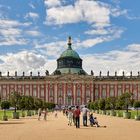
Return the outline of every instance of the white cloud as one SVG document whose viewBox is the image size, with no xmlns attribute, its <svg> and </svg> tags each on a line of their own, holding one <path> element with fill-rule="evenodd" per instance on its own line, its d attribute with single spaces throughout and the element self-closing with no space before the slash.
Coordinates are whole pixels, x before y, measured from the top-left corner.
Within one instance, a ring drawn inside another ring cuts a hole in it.
<svg viewBox="0 0 140 140">
<path fill-rule="evenodd" d="M 90 73 L 90 70 L 93 70 L 95 73 L 95 75 L 99 75 L 99 72 L 102 71 L 104 76 L 107 72 L 109 70 L 111 75 L 114 75 L 116 70 L 118 73 L 118 75 L 122 75 L 122 71 L 126 71 L 125 72 L 126 75 L 130 75 L 130 71 L 133 71 L 133 74 L 137 75 L 137 72 L 140 71 L 139 67 L 140 65 L 140 44 L 130 44 L 132 45 L 128 45 L 124 50 L 116 50 L 110 51 L 106 53 L 95 54 L 83 55 L 83 67 L 86 71 Z"/>
<path fill-rule="evenodd" d="M 32 24 L 29 22 L 22 23 L 15 20 L 5 19 L 0 19 L 0 28 L 4 28 L 4 27 L 8 28 L 12 27 L 25 26 L 29 26 Z"/>
<path fill-rule="evenodd" d="M 140 44 L 131 44 L 126 47 L 122 50 L 115 50 L 104 53 L 100 53 L 83 55 L 81 57 L 83 60 L 83 69 L 87 71 L 89 74 L 92 69 L 94 71 L 95 75 L 99 75 L 99 72 L 102 71 L 102 75 L 106 75 L 108 70 L 110 71 L 110 75 L 114 75 L 116 70 L 118 74 L 118 75 L 122 75 L 122 72 L 125 71 L 125 75 L 130 75 L 130 71 L 132 71 L 135 76 L 139 70 L 140 62 Z M 27 76 L 31 70 L 33 73 L 33 75 L 36 75 L 39 70 L 43 75 L 44 75 L 46 68 L 51 74 L 56 68 L 57 64 L 56 59 L 48 59 L 47 54 L 47 52 L 43 54 L 41 54 L 31 51 L 32 52 L 27 51 L 23 51 L 15 54 L 11 53 L 10 53 L 6 55 L 1 55 L 0 58 L 1 62 L 0 63 L 1 71 L 4 73 L 8 71 L 13 75 L 16 70 L 21 75 L 24 70 Z"/>
<path fill-rule="evenodd" d="M 29 6 L 33 9 L 35 9 L 35 7 L 33 3 L 29 3 Z"/>
<path fill-rule="evenodd" d="M 46 6 L 51 7 L 60 6 L 61 5 L 61 1 L 63 0 L 46 0 L 44 1 L 45 5 L 48 5 Z"/>
<path fill-rule="evenodd" d="M 109 6 L 108 8 L 106 4 L 100 2 L 87 0 L 79 0 L 74 3 L 74 5 L 70 5 L 62 6 L 62 5 L 58 7 L 47 8 L 46 11 L 47 14 L 46 21 L 47 24 L 58 24 L 56 25 L 62 24 L 73 23 L 77 23 L 81 21 L 88 22 L 86 23 L 92 24 L 94 23 L 98 25 L 99 26 L 105 26 L 109 24 L 110 22 L 110 11 Z"/>
<path fill-rule="evenodd" d="M 50 56 L 54 56 L 52 57 L 58 58 L 62 52 L 62 51 L 66 49 L 65 45 L 66 47 L 66 41 L 56 41 L 56 42 L 41 44 L 35 43 L 35 48 L 37 48 L 38 50 L 38 48 L 43 50 L 43 53 L 45 49 L 45 55 Z"/>
<path fill-rule="evenodd" d="M 120 33 L 124 31 L 124 29 L 121 29 L 123 28 L 112 26 L 114 27 L 100 28 L 96 28 L 86 31 L 85 34 L 94 35 L 111 35 L 117 33 L 115 32 L 119 33 L 120 31 Z"/>
<path fill-rule="evenodd" d="M 20 29 L 10 28 L 8 30 L 4 28 L 0 30 L 0 35 L 4 36 L 8 36 L 7 37 L 12 35 L 19 36 L 21 34 L 21 30 Z"/>
<path fill-rule="evenodd" d="M 27 31 L 24 32 L 27 34 L 33 36 L 40 36 L 41 34 L 39 31 L 31 30 Z"/>
<path fill-rule="evenodd" d="M 19 52 L 15 54 L 11 53 L 10 53 L 6 55 L 2 55 L 1 54 L 0 59 L 4 62 L 0 63 L 1 71 L 3 72 L 10 71 L 11 74 L 14 74 L 15 71 L 17 71 L 21 74 L 24 70 L 27 74 L 28 73 L 31 71 L 36 71 L 37 74 L 37 70 L 38 70 L 45 65 L 47 60 L 46 59 L 46 58 L 39 54 L 34 53 L 36 52 L 23 51 L 21 52 Z M 45 70 L 45 67 L 44 68 Z"/>
<path fill-rule="evenodd" d="M 17 38 L 12 36 L 8 36 L 10 37 L 7 37 L 0 39 L 0 46 L 4 46 L 7 45 L 5 46 L 19 45 L 26 45 L 28 42 L 29 41 L 23 38 Z"/>
<path fill-rule="evenodd" d="M 105 42 L 111 41 L 115 39 L 120 38 L 123 32 L 123 29 L 117 28 L 112 28 L 112 29 L 110 28 L 109 30 L 105 30 L 101 29 L 103 30 L 97 30 L 99 29 L 95 30 L 88 31 L 85 33 L 92 34 L 94 33 L 99 34 L 103 36 L 87 39 L 82 41 L 78 41 L 76 44 L 76 45 L 78 48 L 81 47 L 87 48 L 92 47 L 98 44 Z"/>
<path fill-rule="evenodd" d="M 97 30 L 93 29 L 91 30 L 89 30 L 85 32 L 85 34 L 94 35 L 104 35 L 108 34 L 108 31 L 104 29 L 95 29 Z"/>
<path fill-rule="evenodd" d="M 28 40 L 23 37 L 23 29 L 21 28 L 25 28 L 30 26 L 31 24 L 30 22 L 26 22 L 22 23 L 18 21 L 14 20 L 6 19 L 0 19 L 0 46 L 5 46 L 5 45 L 9 46 L 14 45 L 26 45 L 28 42 Z"/>
<path fill-rule="evenodd" d="M 124 15 L 124 16 L 128 15 L 128 11 L 126 9 L 122 10 L 119 8 L 112 8 L 111 11 L 111 15 L 113 15 L 115 17 L 121 16 Z"/>
<path fill-rule="evenodd" d="M 33 12 L 30 12 L 26 14 L 25 17 L 26 18 L 33 18 L 31 19 L 35 20 L 39 18 L 39 15 L 38 14 Z"/>
</svg>

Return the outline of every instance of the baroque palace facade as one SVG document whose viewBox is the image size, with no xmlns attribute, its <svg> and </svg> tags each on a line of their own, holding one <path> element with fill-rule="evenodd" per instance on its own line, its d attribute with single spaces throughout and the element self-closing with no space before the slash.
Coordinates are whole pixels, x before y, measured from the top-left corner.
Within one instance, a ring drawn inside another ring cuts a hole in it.
<svg viewBox="0 0 140 140">
<path fill-rule="evenodd" d="M 102 76 L 102 73 L 100 72 L 99 76 L 94 76 L 94 74 L 92 70 L 90 75 L 85 72 L 82 67 L 82 60 L 79 56 L 78 53 L 73 50 L 71 46 L 71 37 L 69 37 L 67 50 L 65 50 L 57 60 L 57 69 L 50 75 L 48 71 L 47 70 L 45 76 L 40 76 L 40 75 L 39 71 L 37 76 L 32 76 L 32 72 L 30 72 L 30 76 L 25 76 L 25 75 L 24 71 L 22 76 L 18 76 L 16 71 L 14 76 L 10 76 L 9 72 L 8 71 L 7 76 L 3 76 L 1 72 L 0 73 L 0 95 L 1 99 L 6 99 L 11 92 L 16 91 L 20 93 L 18 94 L 23 94 L 28 96 L 32 96 L 43 99 L 44 100 L 48 102 L 52 102 L 59 105 L 76 105 L 87 104 L 88 101 L 93 101 L 102 98 L 106 98 L 110 96 L 118 96 L 125 92 L 129 92 L 133 93 L 133 98 L 137 100 L 140 100 L 140 75 L 139 71 L 137 76 L 133 76 L 131 71 L 130 76 L 125 76 L 123 71 L 122 76 L 117 76 L 117 72 L 116 71 L 114 76 L 110 76 L 108 71 L 107 76 Z"/>
</svg>

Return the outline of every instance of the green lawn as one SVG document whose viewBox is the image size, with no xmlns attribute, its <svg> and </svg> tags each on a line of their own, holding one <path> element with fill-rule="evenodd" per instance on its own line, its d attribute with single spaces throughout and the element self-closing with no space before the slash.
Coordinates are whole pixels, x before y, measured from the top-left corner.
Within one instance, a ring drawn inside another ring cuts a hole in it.
<svg viewBox="0 0 140 140">
<path fill-rule="evenodd" d="M 131 119 L 134 119 L 136 114 L 137 114 L 137 111 L 135 110 L 129 110 L 130 113 L 131 111 Z M 126 110 L 116 110 L 114 111 L 119 112 L 120 116 L 123 117 L 123 112 Z M 139 111 L 139 116 L 140 114 L 140 109 Z M 101 112 L 100 110 L 99 112 Z"/>
<path fill-rule="evenodd" d="M 11 110 L 13 111 L 10 110 L 8 110 L 7 109 L 6 114 L 8 117 L 8 119 L 11 119 L 13 116 L 13 114 L 11 114 L 15 111 Z M 0 120 L 2 120 L 2 115 L 3 117 L 4 111 L 3 110 L 0 110 Z M 21 114 L 22 111 L 21 110 L 18 110 L 16 111 L 20 113 L 20 118 L 22 113 Z M 25 111 L 26 116 L 27 115 L 27 111 Z"/>
<path fill-rule="evenodd" d="M 134 118 L 137 113 L 137 111 L 135 110 L 129 110 L 130 113 L 131 111 L 131 119 L 135 119 Z M 121 115 L 122 117 L 123 115 L 124 110 L 121 110 L 119 111 Z M 140 112 L 139 110 L 139 114 L 140 116 Z"/>
</svg>

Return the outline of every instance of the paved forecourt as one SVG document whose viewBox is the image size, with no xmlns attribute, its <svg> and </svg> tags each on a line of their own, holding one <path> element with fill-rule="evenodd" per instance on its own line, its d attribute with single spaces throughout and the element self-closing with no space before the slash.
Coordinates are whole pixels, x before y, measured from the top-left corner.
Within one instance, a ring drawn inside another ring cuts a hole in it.
<svg viewBox="0 0 140 140">
<path fill-rule="evenodd" d="M 106 128 L 102 127 L 97 128 L 95 127 L 84 127 L 82 126 L 82 122 L 81 123 L 80 129 L 76 129 L 75 126 L 68 126 L 68 122 L 66 117 L 61 113 L 58 113 L 58 118 L 54 118 L 54 114 L 50 113 L 47 119 L 49 120 L 45 121 L 42 119 L 43 120 L 39 121 L 37 120 L 37 116 L 24 118 L 24 119 L 15 120 L 11 120 L 7 122 L 4 122 L 0 121 L 0 140 L 104 140 L 133 140 L 131 139 L 139 140 L 140 138 L 140 122 L 133 120 L 126 120 L 122 118 L 107 116 L 94 114 L 94 116 L 97 116 L 98 120 L 102 126 L 106 125 L 107 127 Z M 81 116 L 81 122 L 82 118 Z"/>
</svg>

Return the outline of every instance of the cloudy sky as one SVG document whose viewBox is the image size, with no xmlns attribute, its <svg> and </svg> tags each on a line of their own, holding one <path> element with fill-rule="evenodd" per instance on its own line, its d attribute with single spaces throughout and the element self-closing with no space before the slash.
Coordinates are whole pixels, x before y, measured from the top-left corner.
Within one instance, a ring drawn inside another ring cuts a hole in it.
<svg viewBox="0 0 140 140">
<path fill-rule="evenodd" d="M 0 0 L 0 70 L 5 74 L 8 70 L 12 75 L 16 70 L 20 76 L 24 70 L 27 76 L 31 70 L 35 76 L 39 70 L 44 75 L 46 68 L 51 74 L 56 68 L 56 60 L 67 47 L 67 37 L 72 35 L 73 49 L 77 51 L 83 60 L 83 67 L 89 74 L 92 69 L 97 76 L 101 70 L 104 76 L 109 69 L 111 75 L 113 75 L 116 70 L 120 75 L 124 70 L 126 75 L 132 70 L 135 75 L 140 69 L 140 7 L 139 9 L 140 0 Z"/>
</svg>

